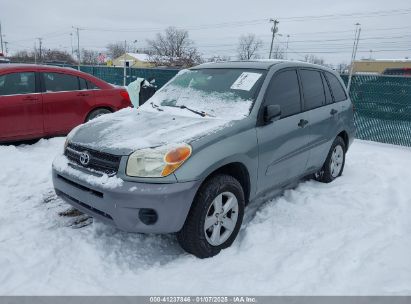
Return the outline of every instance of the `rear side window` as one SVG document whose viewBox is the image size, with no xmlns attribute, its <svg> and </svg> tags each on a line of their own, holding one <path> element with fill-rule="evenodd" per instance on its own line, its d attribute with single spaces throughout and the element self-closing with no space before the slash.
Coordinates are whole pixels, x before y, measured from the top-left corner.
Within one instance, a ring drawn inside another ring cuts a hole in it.
<svg viewBox="0 0 411 304">
<path fill-rule="evenodd" d="M 31 94 L 36 92 L 35 87 L 35 72 L 22 72 L 20 73 L 12 73 L 0 76 L 0 96 L 3 95 Z"/>
<path fill-rule="evenodd" d="M 325 104 L 325 96 L 324 89 L 322 81 L 321 73 L 319 71 L 309 70 L 301 70 L 300 72 L 302 84 L 304 100 L 304 109 L 309 110 L 320 107 Z"/>
<path fill-rule="evenodd" d="M 326 100 L 326 104 L 330 104 L 333 103 L 333 99 L 331 93 L 328 83 L 324 75 L 322 73 L 322 78 L 323 84 Z"/>
<path fill-rule="evenodd" d="M 68 74 L 54 73 L 44 73 L 44 77 L 45 87 L 46 92 L 72 91 L 79 90 L 79 82 L 77 76 L 67 75 Z"/>
<path fill-rule="evenodd" d="M 290 70 L 282 72 L 275 75 L 274 76 L 270 83 L 265 96 L 265 105 L 279 105 L 281 109 L 281 116 L 282 118 L 290 116 L 301 112 L 300 93 L 297 72 L 294 70 Z"/>
<path fill-rule="evenodd" d="M 87 87 L 87 81 L 84 79 L 80 77 L 79 78 L 78 77 L 79 81 L 80 90 L 85 90 L 89 89 Z"/>
<path fill-rule="evenodd" d="M 86 83 L 87 81 L 87 86 L 89 90 L 96 89 L 101 89 L 93 83 L 91 81 L 87 80 Z"/>
<path fill-rule="evenodd" d="M 341 83 L 336 76 L 328 72 L 326 72 L 326 77 L 330 85 L 331 90 L 333 95 L 334 101 L 335 102 L 346 100 L 347 98 L 345 91 Z"/>
</svg>

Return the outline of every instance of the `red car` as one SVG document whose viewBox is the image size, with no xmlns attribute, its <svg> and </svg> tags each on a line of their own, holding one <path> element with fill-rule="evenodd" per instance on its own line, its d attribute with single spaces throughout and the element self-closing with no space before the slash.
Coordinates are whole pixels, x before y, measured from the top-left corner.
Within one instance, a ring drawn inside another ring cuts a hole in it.
<svg viewBox="0 0 411 304">
<path fill-rule="evenodd" d="M 0 142 L 4 142 L 31 139 L 66 134 L 75 127 L 98 116 L 132 106 L 128 93 L 124 88 L 116 87 L 88 74 L 69 68 L 36 65 L 18 64 L 2 64 L 0 68 Z"/>
</svg>

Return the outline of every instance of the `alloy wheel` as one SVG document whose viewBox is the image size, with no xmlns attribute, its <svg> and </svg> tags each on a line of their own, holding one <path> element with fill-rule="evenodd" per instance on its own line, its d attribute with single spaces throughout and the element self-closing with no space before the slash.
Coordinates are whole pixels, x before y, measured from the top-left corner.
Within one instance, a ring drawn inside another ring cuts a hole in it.
<svg viewBox="0 0 411 304">
<path fill-rule="evenodd" d="M 238 211 L 239 207 L 237 198 L 233 193 L 229 192 L 223 192 L 216 197 L 212 202 L 208 210 L 204 223 L 204 230 L 206 238 L 209 244 L 213 246 L 218 246 L 222 244 L 230 237 L 234 230 L 236 226 L 238 217 Z"/>
</svg>

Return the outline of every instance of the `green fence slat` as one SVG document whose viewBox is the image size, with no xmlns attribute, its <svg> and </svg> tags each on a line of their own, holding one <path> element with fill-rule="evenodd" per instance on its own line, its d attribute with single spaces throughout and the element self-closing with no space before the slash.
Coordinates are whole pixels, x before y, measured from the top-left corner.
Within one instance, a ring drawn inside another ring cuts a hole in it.
<svg viewBox="0 0 411 304">
<path fill-rule="evenodd" d="M 372 75 L 354 75 L 352 79 L 352 84 L 350 90 L 350 96 L 355 107 L 355 123 L 357 131 L 357 138 L 405 146 L 411 146 L 411 77 Z M 344 82 L 348 83 L 348 75 L 342 75 Z"/>
</svg>

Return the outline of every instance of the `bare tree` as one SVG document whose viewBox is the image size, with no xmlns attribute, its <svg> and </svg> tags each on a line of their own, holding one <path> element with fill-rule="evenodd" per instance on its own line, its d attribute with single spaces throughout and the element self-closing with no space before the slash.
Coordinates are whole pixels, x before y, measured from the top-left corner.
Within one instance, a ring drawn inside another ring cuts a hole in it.
<svg viewBox="0 0 411 304">
<path fill-rule="evenodd" d="M 74 64 L 75 62 L 71 55 L 68 52 L 59 50 L 60 49 L 49 49 L 45 51 L 44 51 L 42 55 L 43 56 L 42 60 L 45 61 L 53 62 L 58 62 Z"/>
<path fill-rule="evenodd" d="M 124 42 L 117 42 L 115 43 L 109 43 L 106 47 L 107 51 L 107 55 L 112 59 L 115 59 L 121 56 L 125 53 L 125 47 Z"/>
<path fill-rule="evenodd" d="M 82 64 L 91 65 L 97 65 L 98 63 L 99 52 L 92 50 L 83 49 L 82 48 L 81 53 Z"/>
<path fill-rule="evenodd" d="M 215 62 L 230 61 L 231 59 L 231 57 L 229 56 L 213 56 L 209 58 L 208 57 L 207 62 Z"/>
<path fill-rule="evenodd" d="M 271 57 L 273 59 L 284 59 L 285 57 L 284 53 L 284 49 L 279 46 L 281 45 L 274 45 Z"/>
<path fill-rule="evenodd" d="M 321 65 L 325 65 L 325 60 L 322 58 L 320 58 L 312 54 L 307 54 L 306 56 L 305 54 L 304 61 L 306 62 Z"/>
<path fill-rule="evenodd" d="M 259 38 L 258 40 L 255 34 L 250 34 L 246 35 L 242 35 L 239 40 L 238 51 L 238 58 L 241 60 L 247 60 L 257 58 L 259 57 L 258 52 L 258 51 L 262 46 L 262 42 Z"/>
<path fill-rule="evenodd" d="M 25 50 L 17 52 L 12 56 L 10 58 L 12 62 L 27 63 L 34 63 L 37 56 L 37 63 L 48 62 L 55 62 L 69 64 L 73 64 L 76 62 L 69 53 L 56 49 L 42 50 L 42 57 L 40 58 L 39 50 L 29 51 Z"/>
<path fill-rule="evenodd" d="M 341 63 L 337 65 L 337 69 L 336 70 L 341 74 L 347 74 L 349 69 L 349 65 L 345 63 Z"/>
<path fill-rule="evenodd" d="M 11 61 L 11 62 L 26 63 L 33 63 L 34 61 L 34 51 L 32 52 L 26 51 L 28 50 L 22 50 L 24 51 L 19 51 L 15 53 L 11 56 L 9 57 Z"/>
<path fill-rule="evenodd" d="M 188 67 L 196 64 L 202 62 L 202 58 L 197 49 L 194 45 L 193 41 L 189 39 L 189 35 L 187 30 L 181 29 L 181 30 L 174 27 L 168 27 L 164 33 L 158 33 L 154 40 L 146 40 L 151 50 L 150 60 L 157 65 L 167 65 L 184 66 Z"/>
</svg>

